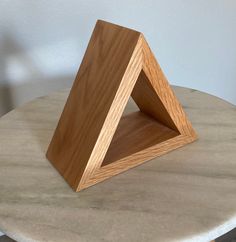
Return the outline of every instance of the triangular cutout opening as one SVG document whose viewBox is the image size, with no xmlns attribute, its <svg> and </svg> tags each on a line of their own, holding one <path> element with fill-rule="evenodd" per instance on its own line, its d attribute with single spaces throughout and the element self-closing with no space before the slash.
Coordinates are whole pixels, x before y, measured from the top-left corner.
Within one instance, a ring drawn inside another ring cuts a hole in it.
<svg viewBox="0 0 236 242">
<path fill-rule="evenodd" d="M 137 106 L 137 111 L 131 113 L 129 110 L 125 110 L 119 123 L 108 150 L 102 163 L 102 167 L 117 161 L 158 144 L 180 135 L 180 134 L 160 99 L 153 88 L 143 70 L 142 70 L 139 75 L 131 96 L 134 102 Z"/>
</svg>

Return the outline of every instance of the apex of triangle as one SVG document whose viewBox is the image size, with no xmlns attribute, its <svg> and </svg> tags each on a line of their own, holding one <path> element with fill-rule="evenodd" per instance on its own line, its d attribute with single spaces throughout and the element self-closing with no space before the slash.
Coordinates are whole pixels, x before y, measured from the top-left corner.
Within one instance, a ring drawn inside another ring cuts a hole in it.
<svg viewBox="0 0 236 242">
<path fill-rule="evenodd" d="M 95 28 L 97 24 L 106 25 L 108 26 L 106 27 L 116 28 L 125 29 L 133 32 L 139 34 L 137 35 L 142 35 L 142 34 L 141 32 L 131 28 L 122 26 L 118 24 L 116 24 L 100 19 L 98 19 L 95 26 Z"/>
</svg>

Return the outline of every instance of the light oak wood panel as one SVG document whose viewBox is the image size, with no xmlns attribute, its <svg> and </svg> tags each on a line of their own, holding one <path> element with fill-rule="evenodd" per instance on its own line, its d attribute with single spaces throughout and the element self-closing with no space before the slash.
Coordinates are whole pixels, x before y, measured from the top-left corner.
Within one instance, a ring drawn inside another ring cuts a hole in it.
<svg viewBox="0 0 236 242">
<path fill-rule="evenodd" d="M 137 77 L 137 71 L 141 71 L 141 62 L 138 57 L 130 61 L 132 56 L 137 56 L 141 54 L 141 50 L 137 45 L 140 33 L 113 25 L 111 29 L 110 24 L 98 20 L 76 78 L 55 133 L 47 153 L 47 157 L 65 178 L 70 185 L 76 190 L 81 179 L 89 160 L 92 159 L 92 166 L 98 164 L 97 160 L 102 160 L 110 143 L 108 126 L 117 126 L 119 120 Z M 92 151 L 100 138 L 103 147 L 97 147 L 96 152 Z M 117 93 L 120 93 L 119 100 L 119 106 L 112 105 L 117 97 Z M 102 138 L 102 129 L 106 129 L 106 138 Z M 125 72 L 126 81 L 124 86 L 121 82 Z M 137 70 L 134 72 L 126 71 L 128 64 L 131 69 Z M 109 122 L 105 127 L 104 124 L 109 118 Z M 93 168 L 90 165 L 90 169 L 94 170 L 97 166 Z M 92 158 L 93 154 L 96 154 L 96 158 Z"/>
<path fill-rule="evenodd" d="M 106 155 L 102 165 L 103 166 L 119 160 L 123 158 L 131 155 L 145 149 L 153 146 L 157 144 L 165 141 L 178 135 L 179 133 L 159 123 L 151 117 L 141 112 L 135 112 L 121 118 L 121 120 Z"/>
</svg>

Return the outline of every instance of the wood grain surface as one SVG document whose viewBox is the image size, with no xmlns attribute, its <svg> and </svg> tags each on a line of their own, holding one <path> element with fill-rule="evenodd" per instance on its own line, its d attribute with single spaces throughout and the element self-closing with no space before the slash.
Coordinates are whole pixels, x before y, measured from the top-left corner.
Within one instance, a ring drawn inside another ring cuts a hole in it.
<svg viewBox="0 0 236 242">
<path fill-rule="evenodd" d="M 106 22 L 98 20 L 93 32 L 81 65 L 53 137 L 47 152 L 47 157 L 74 190 L 79 191 L 94 184 L 142 163 L 195 140 L 196 134 L 176 98 L 142 34 L 136 31 Z M 121 117 L 130 96 L 132 96 L 141 112 Z"/>
</svg>

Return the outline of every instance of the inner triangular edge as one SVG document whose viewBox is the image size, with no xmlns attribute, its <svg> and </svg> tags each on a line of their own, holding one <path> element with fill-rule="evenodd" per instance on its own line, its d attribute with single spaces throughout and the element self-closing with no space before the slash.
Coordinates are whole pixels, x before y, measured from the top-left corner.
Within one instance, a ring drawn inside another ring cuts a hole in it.
<svg viewBox="0 0 236 242">
<path fill-rule="evenodd" d="M 141 111 L 157 120 L 157 121 L 170 128 L 178 132 L 180 132 L 179 131 L 174 122 L 170 116 L 163 103 L 155 90 L 152 85 L 149 79 L 145 73 L 143 69 L 142 69 L 139 76 L 131 95 L 133 99 Z M 156 82 L 158 81 L 157 79 Z"/>
<path fill-rule="evenodd" d="M 154 90 L 142 69 L 133 90 L 131 96 L 138 107 L 139 111 L 130 113 L 122 116 L 111 142 L 104 159 L 102 163 L 102 167 L 117 161 L 145 149 L 172 138 L 180 134 L 175 125 L 157 94 Z"/>
</svg>

